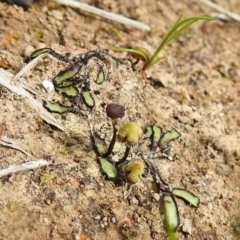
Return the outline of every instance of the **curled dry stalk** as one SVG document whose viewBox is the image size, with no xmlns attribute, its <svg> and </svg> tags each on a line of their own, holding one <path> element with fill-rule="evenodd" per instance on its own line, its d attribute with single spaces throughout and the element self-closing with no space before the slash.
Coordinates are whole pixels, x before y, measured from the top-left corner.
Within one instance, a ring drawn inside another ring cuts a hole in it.
<svg viewBox="0 0 240 240">
<path fill-rule="evenodd" d="M 166 58 L 166 56 L 164 56 L 158 57 L 159 54 L 163 49 L 166 46 L 173 40 L 177 38 L 177 37 L 194 23 L 200 20 L 211 20 L 215 19 L 205 15 L 192 17 L 184 19 L 182 19 L 183 15 L 183 13 L 178 19 L 165 37 L 156 50 L 153 55 L 149 56 L 151 55 L 145 50 L 147 49 L 136 47 L 138 48 L 112 47 L 108 49 L 110 50 L 118 52 L 126 52 L 132 54 L 134 58 L 138 60 L 142 60 L 144 63 L 142 69 L 143 73 L 144 71 L 158 62 Z"/>
</svg>

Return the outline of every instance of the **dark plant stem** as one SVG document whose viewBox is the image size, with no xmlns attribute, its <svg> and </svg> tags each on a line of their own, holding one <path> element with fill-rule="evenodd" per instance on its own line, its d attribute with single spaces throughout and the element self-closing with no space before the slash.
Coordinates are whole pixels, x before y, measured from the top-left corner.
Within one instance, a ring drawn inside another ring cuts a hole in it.
<svg viewBox="0 0 240 240">
<path fill-rule="evenodd" d="M 114 146 L 116 142 L 117 134 L 116 122 L 113 120 L 112 121 L 113 131 L 113 135 L 107 151 L 103 156 L 105 158 L 110 157 L 108 156 L 112 153 Z"/>
<path fill-rule="evenodd" d="M 126 149 L 124 155 L 116 164 L 116 166 L 117 166 L 123 163 L 127 160 L 128 154 L 129 156 L 130 150 L 131 148 L 128 146 L 126 146 Z"/>
<path fill-rule="evenodd" d="M 147 81 L 147 79 L 146 75 L 145 70 L 142 69 L 140 72 L 141 72 L 143 79 Z"/>
<path fill-rule="evenodd" d="M 149 63 L 150 62 L 146 61 L 143 66 L 142 71 L 145 72 L 145 70 L 149 67 Z"/>
<path fill-rule="evenodd" d="M 159 172 L 153 165 L 149 160 L 147 156 L 144 156 L 142 153 L 141 155 L 142 159 L 143 159 L 151 173 L 152 176 L 155 181 L 156 184 L 159 190 L 165 192 L 171 192 L 167 183 L 164 181 Z"/>
</svg>

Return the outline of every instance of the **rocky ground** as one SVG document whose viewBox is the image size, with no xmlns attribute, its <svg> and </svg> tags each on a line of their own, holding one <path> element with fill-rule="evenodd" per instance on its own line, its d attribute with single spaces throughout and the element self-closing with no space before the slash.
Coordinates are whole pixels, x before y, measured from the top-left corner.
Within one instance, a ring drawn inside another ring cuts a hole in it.
<svg viewBox="0 0 240 240">
<path fill-rule="evenodd" d="M 111 138 L 111 124 L 104 114 L 103 104 L 113 101 L 126 107 L 128 112 L 122 121 L 137 121 L 142 128 L 153 124 L 161 127 L 166 131 L 175 128 L 182 136 L 171 144 L 181 158 L 172 162 L 166 159 L 155 159 L 154 163 L 170 186 L 185 188 L 192 192 L 200 198 L 201 203 L 197 210 L 177 200 L 181 221 L 177 234 L 180 239 L 240 239 L 240 183 L 240 152 L 239 148 L 240 138 L 239 126 L 240 122 L 239 106 L 240 100 L 240 75 L 239 64 L 240 42 L 239 23 L 230 20 L 208 24 L 199 21 L 163 51 L 169 60 L 157 64 L 146 72 L 151 81 L 146 83 L 141 73 L 132 70 L 128 61 L 118 64 L 112 60 L 107 63 L 108 81 L 92 91 L 97 105 L 89 114 L 78 115 L 71 113 L 59 115 L 52 114 L 65 131 L 61 131 L 43 121 L 38 112 L 32 108 L 27 100 L 1 87 L 0 92 L 1 111 L 0 124 L 5 127 L 5 133 L 23 149 L 27 151 L 37 159 L 47 159 L 50 164 L 46 167 L 14 174 L 1 178 L 0 193 L 0 239 L 162 239 L 166 239 L 158 204 L 160 195 L 156 191 L 152 177 L 146 172 L 132 190 L 127 198 L 124 197 L 130 188 L 129 184 L 116 186 L 105 178 L 99 168 L 90 138 L 89 119 L 93 127 L 98 130 L 107 141 Z M 102 50 L 114 46 L 142 46 L 153 52 L 167 32 L 182 13 L 187 17 L 205 14 L 212 14 L 213 10 L 198 1 L 105 1 L 87 1 L 91 5 L 141 21 L 151 26 L 150 32 L 135 29 L 77 10 L 62 6 L 50 1 L 32 3 L 32 8 L 26 11 L 16 6 L 0 2 L 0 67 L 14 75 L 22 68 L 31 52 L 41 47 L 50 47 L 61 53 L 69 52 L 72 56 L 92 50 Z M 34 90 L 34 98 L 40 102 L 44 100 L 61 100 L 61 96 L 53 92 L 47 93 L 42 86 L 42 81 L 46 79 L 50 80 L 67 65 L 51 57 L 46 57 L 39 62 L 37 66 L 26 74 L 23 82 Z M 33 160 L 15 149 L 0 146 L 0 168 L 5 168 L 12 164 L 18 164 Z M 240 14 L 240 2 L 219 0 L 217 3 L 227 9 Z M 115 152 L 117 159 L 123 152 L 123 145 L 117 144 Z M 110 52 L 114 56 L 124 58 L 126 54 Z M 45 175 L 48 179 L 47 184 L 41 184 Z M 131 159 L 138 158 L 132 153 Z M 96 77 L 93 72 L 92 79 Z"/>
</svg>

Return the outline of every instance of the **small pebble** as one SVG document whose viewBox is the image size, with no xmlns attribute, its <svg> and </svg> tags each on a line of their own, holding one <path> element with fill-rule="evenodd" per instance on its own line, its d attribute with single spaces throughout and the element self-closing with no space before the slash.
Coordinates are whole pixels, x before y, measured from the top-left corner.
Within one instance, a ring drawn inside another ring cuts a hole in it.
<svg viewBox="0 0 240 240">
<path fill-rule="evenodd" d="M 116 219 L 117 218 L 113 217 L 111 218 L 111 222 L 115 224 L 116 223 Z"/>
<path fill-rule="evenodd" d="M 133 205 L 138 205 L 139 203 L 138 199 L 137 199 L 134 197 L 133 196 L 130 200 L 130 203 Z"/>
<path fill-rule="evenodd" d="M 104 223 L 105 228 L 108 224 L 108 222 L 104 222 Z"/>
<path fill-rule="evenodd" d="M 158 193 L 154 193 L 153 196 L 153 198 L 157 201 L 161 200 L 160 199 L 160 197 Z"/>
<path fill-rule="evenodd" d="M 78 234 L 74 234 L 73 237 L 74 240 L 81 240 L 80 235 Z"/>
<path fill-rule="evenodd" d="M 100 220 L 101 218 L 100 214 L 99 216 L 98 214 L 97 216 L 93 218 L 96 220 Z"/>
<path fill-rule="evenodd" d="M 43 83 L 43 86 L 47 92 L 50 92 L 54 90 L 54 86 L 52 82 L 52 81 L 47 80 L 43 80 L 42 85 Z"/>
<path fill-rule="evenodd" d="M 51 204 L 51 200 L 49 199 L 48 199 L 44 202 L 48 205 L 50 205 Z"/>
<path fill-rule="evenodd" d="M 24 54 L 25 57 L 27 57 L 31 55 L 31 53 L 33 53 L 35 49 L 33 46 L 29 45 L 25 48 L 23 55 Z M 25 35 L 25 38 L 29 37 Z"/>
<path fill-rule="evenodd" d="M 148 226 L 151 227 L 152 225 L 152 220 L 148 219 L 147 222 Z"/>
<path fill-rule="evenodd" d="M 106 218 L 105 216 L 102 220 L 103 222 L 107 222 L 108 220 L 107 216 Z"/>
<path fill-rule="evenodd" d="M 133 219 L 136 221 L 138 221 L 138 217 L 139 218 L 137 213 L 134 213 L 133 215 Z"/>
</svg>

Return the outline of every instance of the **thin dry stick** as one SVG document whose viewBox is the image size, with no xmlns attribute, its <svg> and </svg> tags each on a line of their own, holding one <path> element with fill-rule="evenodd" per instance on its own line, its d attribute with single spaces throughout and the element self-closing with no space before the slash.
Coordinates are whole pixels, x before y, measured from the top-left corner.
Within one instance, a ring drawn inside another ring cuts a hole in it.
<svg viewBox="0 0 240 240">
<path fill-rule="evenodd" d="M 13 79 L 13 75 L 10 73 L 2 69 L 0 69 L 0 85 L 1 85 L 8 89 L 12 92 L 27 99 L 29 103 L 30 107 L 31 105 L 41 117 L 43 119 L 48 123 L 55 126 L 56 127 L 61 130 L 65 130 L 64 129 L 61 125 L 57 123 L 57 120 L 41 105 L 43 104 L 35 100 L 31 94 L 22 87 L 14 84 L 10 81 Z M 18 77 L 14 79 L 18 79 Z"/>
<path fill-rule="evenodd" d="M 0 125 L 0 145 L 1 145 L 15 149 L 22 152 L 23 153 L 28 156 L 32 158 L 32 155 L 18 146 L 14 141 L 14 140 L 7 137 L 5 131 L 6 133 L 6 126 L 4 125 Z"/>
<path fill-rule="evenodd" d="M 0 141 L 0 145 L 1 145 L 12 148 L 16 150 L 20 151 L 26 155 L 30 157 L 32 157 L 32 155 L 15 144 L 11 139 L 6 139 L 8 140 L 2 138 Z"/>
<path fill-rule="evenodd" d="M 0 177 L 8 175 L 14 173 L 22 171 L 34 169 L 44 166 L 49 165 L 49 162 L 43 159 L 41 159 L 37 160 L 28 162 L 18 165 L 11 165 L 7 168 L 5 169 L 1 169 L 0 172 Z"/>
<path fill-rule="evenodd" d="M 112 13 L 89 5 L 85 3 L 81 3 L 77 1 L 69 0 L 52 0 L 55 2 L 75 8 L 79 8 L 80 9 L 94 14 L 105 18 L 114 21 L 130 26 L 143 30 L 150 31 L 150 26 L 138 21 L 133 20 L 121 15 Z"/>
<path fill-rule="evenodd" d="M 42 54 L 32 60 L 26 65 L 16 74 L 12 80 L 13 84 L 14 83 L 18 81 L 20 81 L 20 80 L 26 73 L 27 72 L 33 68 L 37 65 L 39 61 L 47 55 L 47 53 L 43 54 Z"/>
<path fill-rule="evenodd" d="M 237 14 L 225 9 L 217 4 L 211 1 L 207 0 L 198 0 L 201 2 L 220 12 L 235 20 L 236 21 L 240 22 L 240 15 Z"/>
</svg>

